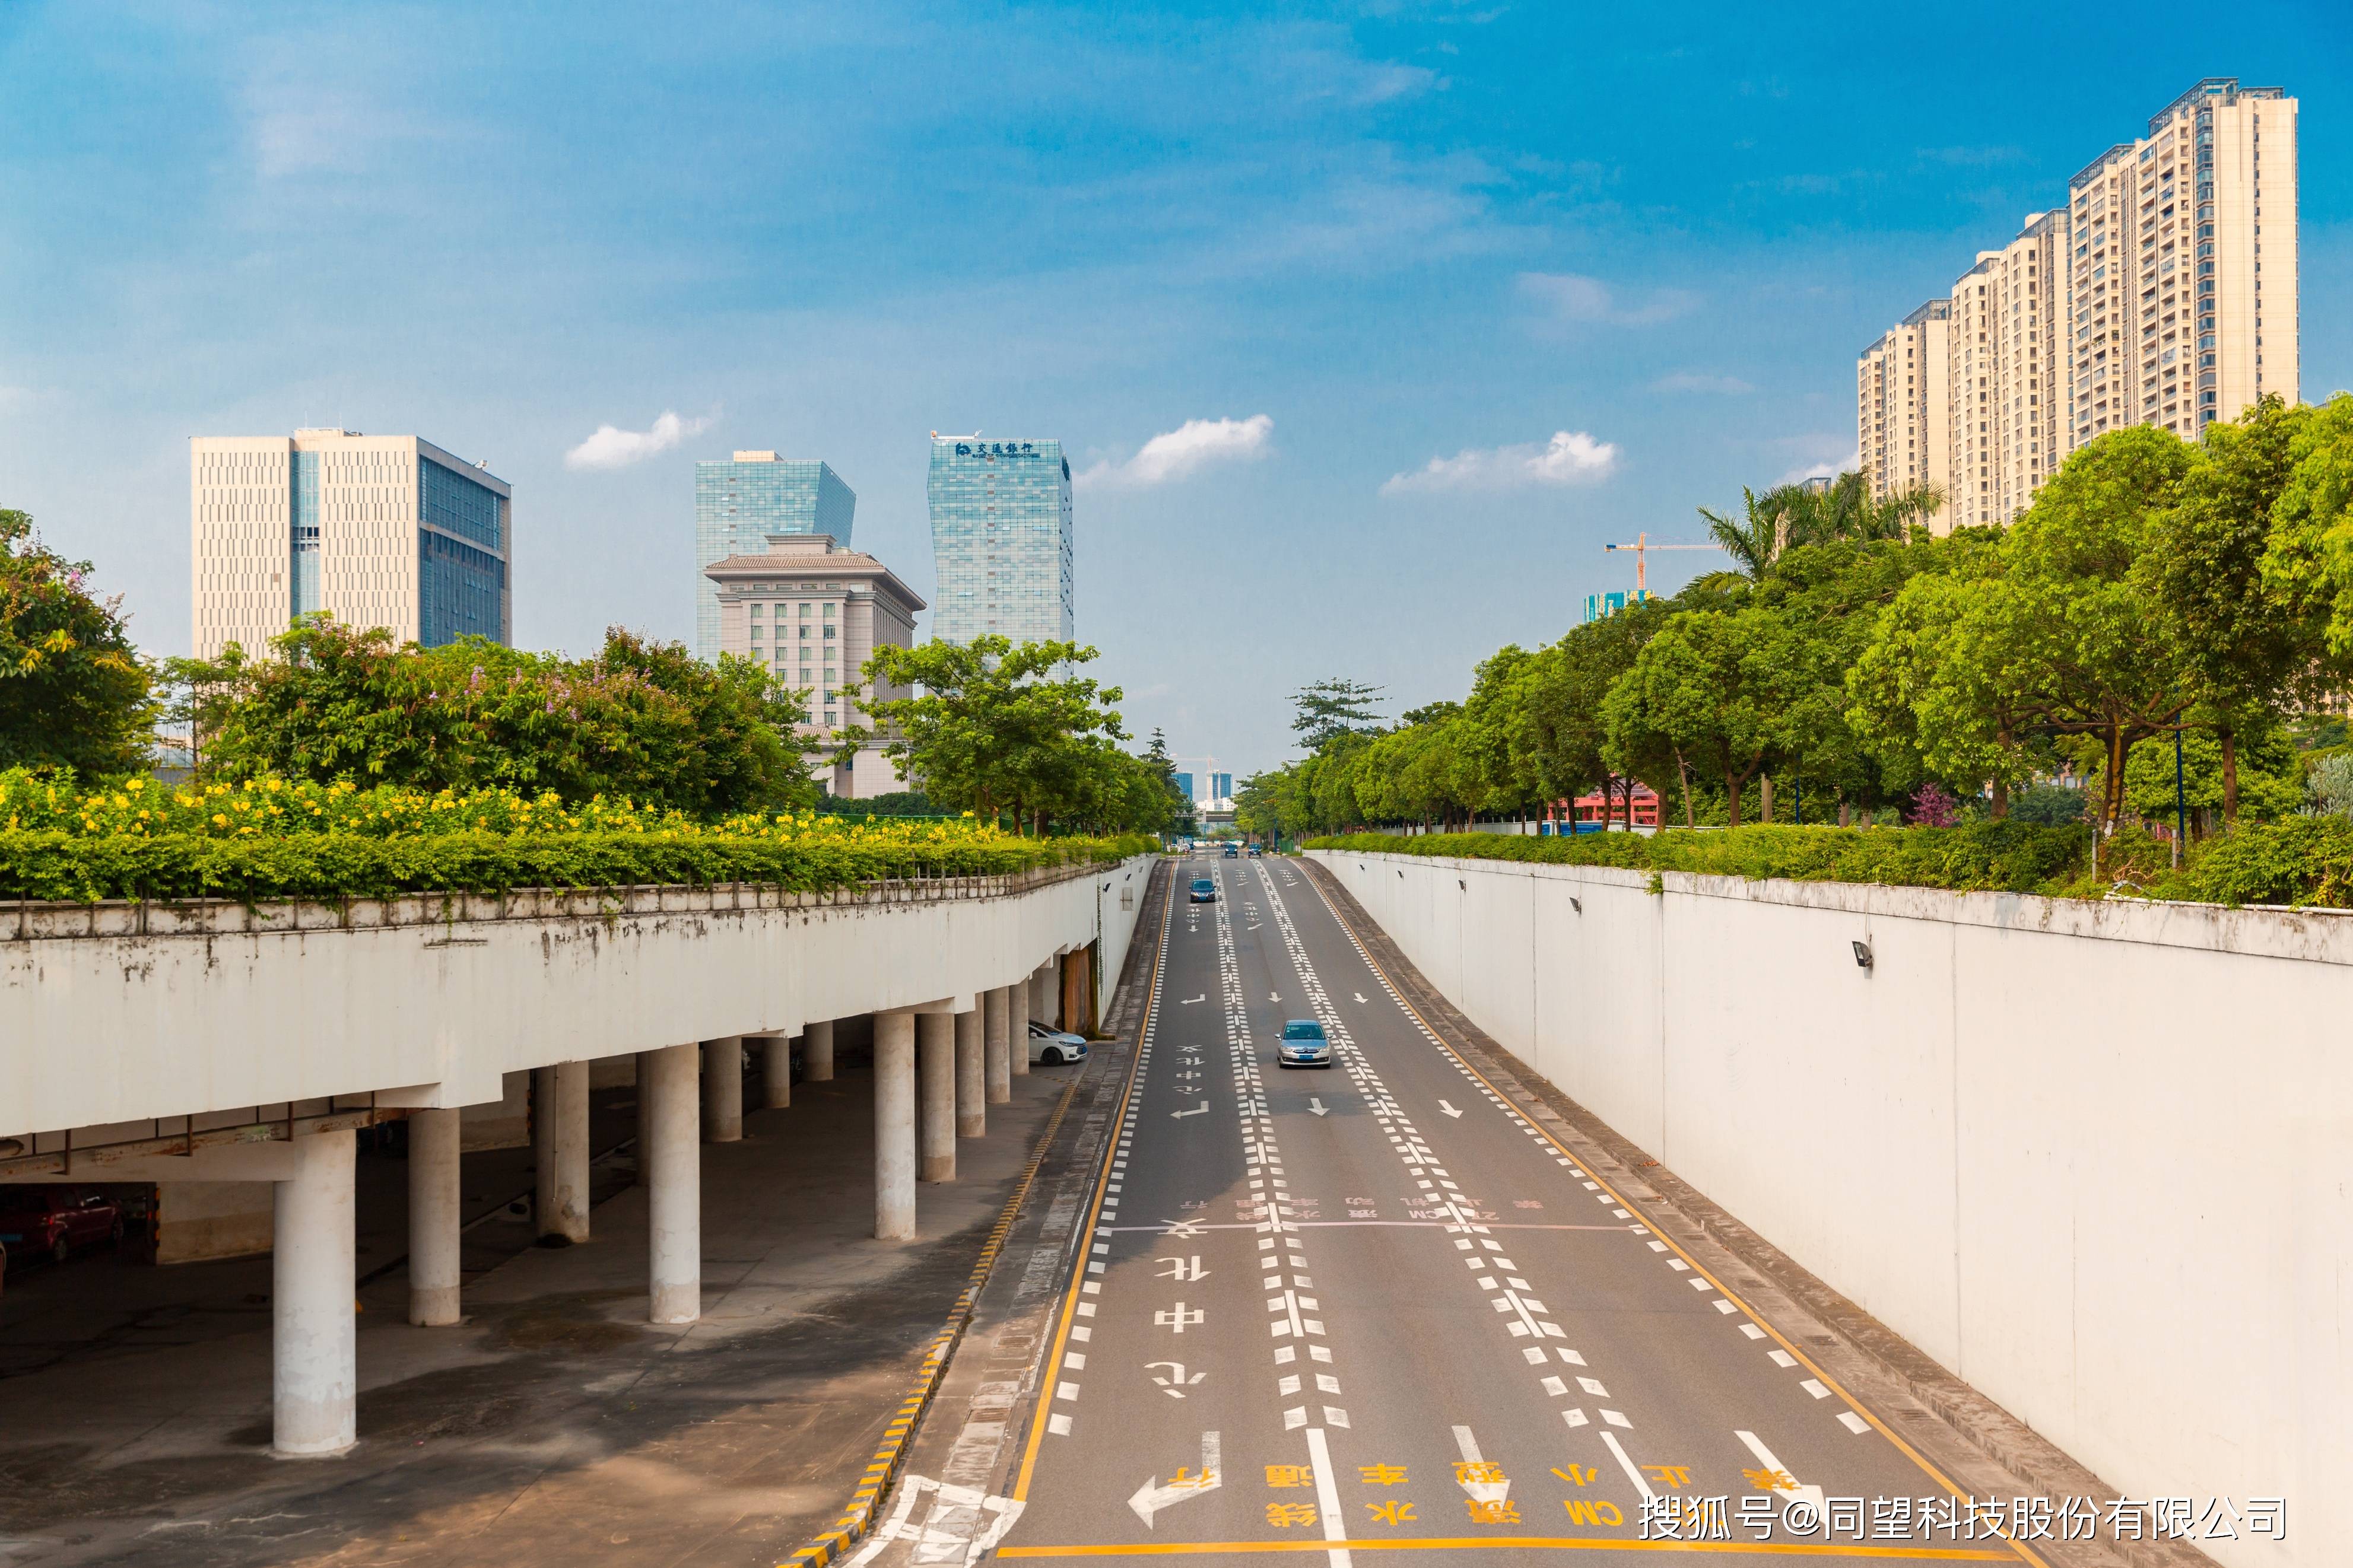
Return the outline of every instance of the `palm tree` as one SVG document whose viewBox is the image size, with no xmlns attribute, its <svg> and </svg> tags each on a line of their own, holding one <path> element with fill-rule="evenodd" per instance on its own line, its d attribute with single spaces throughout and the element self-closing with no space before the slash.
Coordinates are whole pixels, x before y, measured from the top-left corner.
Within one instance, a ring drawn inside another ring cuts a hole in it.
<svg viewBox="0 0 2353 1568">
<path fill-rule="evenodd" d="M 1712 574 L 1716 579 L 1761 581 L 1783 551 L 1795 546 L 1832 542 L 1907 541 L 1942 502 L 1942 494 L 1930 485 L 1873 500 L 1861 474 L 1849 469 L 1825 489 L 1800 483 L 1779 485 L 1760 494 L 1744 487 L 1744 513 L 1736 519 L 1704 508 L 1697 509 L 1709 525 L 1711 538 L 1733 558 L 1736 571 Z"/>
</svg>

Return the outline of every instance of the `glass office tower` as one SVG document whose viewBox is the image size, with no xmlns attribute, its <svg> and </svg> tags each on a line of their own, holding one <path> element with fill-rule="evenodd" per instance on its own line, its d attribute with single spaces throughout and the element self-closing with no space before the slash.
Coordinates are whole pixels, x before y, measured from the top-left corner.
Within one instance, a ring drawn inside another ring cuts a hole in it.
<svg viewBox="0 0 2353 1568">
<path fill-rule="evenodd" d="M 849 486 L 824 461 L 781 459 L 776 452 L 737 450 L 731 460 L 699 461 L 696 466 L 696 654 L 706 662 L 715 661 L 721 648 L 721 619 L 716 584 L 704 574 L 713 563 L 733 555 L 765 552 L 768 534 L 828 534 L 841 547 L 850 546 L 856 496 Z"/>
<path fill-rule="evenodd" d="M 962 644 L 991 632 L 1014 641 L 1074 640 L 1072 508 L 1071 470 L 1058 440 L 998 440 L 934 436 L 927 489 L 938 578 L 932 632 L 937 639 Z"/>
</svg>

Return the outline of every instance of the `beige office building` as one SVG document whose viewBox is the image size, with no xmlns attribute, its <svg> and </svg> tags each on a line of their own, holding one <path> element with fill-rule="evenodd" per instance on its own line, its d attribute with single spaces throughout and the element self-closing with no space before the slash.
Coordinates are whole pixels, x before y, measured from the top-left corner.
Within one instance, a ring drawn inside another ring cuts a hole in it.
<svg viewBox="0 0 2353 1568">
<path fill-rule="evenodd" d="M 845 727 L 867 722 L 857 702 L 860 667 L 879 646 L 913 647 L 915 614 L 927 606 L 876 558 L 847 549 L 824 533 L 767 534 L 765 552 L 727 555 L 704 569 L 717 592 L 720 652 L 754 658 L 788 687 L 807 689 L 811 721 L 801 732 L 814 742 L 832 738 Z M 849 764 L 833 769 L 828 782 L 832 794 L 844 798 L 866 798 L 906 788 L 876 742 L 861 747 Z M 909 695 L 903 688 L 884 687 L 874 694 L 886 700 Z"/>
<path fill-rule="evenodd" d="M 1858 452 L 1870 493 L 1877 500 L 1933 486 L 1940 495 L 1949 493 L 1951 411 L 1947 370 L 1947 349 L 1951 300 L 1939 298 L 1924 303 L 1861 355 L 1858 362 Z M 1949 512 L 1941 507 L 1929 518 L 1932 530 L 1940 533 L 1949 530 Z"/>
<path fill-rule="evenodd" d="M 2242 88 L 2234 78 L 2201 80 L 2148 122 L 2147 137 L 2112 148 L 2070 181 L 2067 207 L 2035 216 L 2008 246 L 1981 253 L 1946 301 L 1947 404 L 1941 434 L 1904 435 L 1902 401 L 1918 390 L 1896 378 L 1903 348 L 1926 365 L 1915 313 L 1857 360 L 1858 435 L 1863 469 L 1874 497 L 1896 493 L 1912 451 L 1948 454 L 1947 501 L 1936 528 L 2005 522 L 2017 514 L 2070 452 L 2110 430 L 2135 424 L 2161 426 L 2192 440 L 2207 423 L 2234 418 L 2261 395 L 2300 396 L 2296 101 L 2275 88 Z"/>
<path fill-rule="evenodd" d="M 194 644 L 197 658 L 215 658 L 230 641 L 259 656 L 298 615 L 322 611 L 351 626 L 389 627 L 399 640 L 438 647 L 470 634 L 512 642 L 512 491 L 506 482 L 415 436 L 373 437 L 329 426 L 297 430 L 291 437 L 195 437 L 191 442 Z"/>
<path fill-rule="evenodd" d="M 2059 277 L 2063 269 L 2067 226 L 2064 213 L 2031 214 L 2019 236 L 2000 250 L 1980 252 L 1975 265 L 1956 282 L 1949 301 L 1950 437 L 1953 467 L 1946 513 L 1947 528 L 2005 523 L 2023 510 L 2063 456 L 2065 381 L 2061 346 L 2065 328 Z"/>
<path fill-rule="evenodd" d="M 2149 121 L 2145 138 L 2112 148 L 2070 181 L 2073 233 L 2072 448 L 2128 424 L 2158 425 L 2193 438 L 2207 422 L 2232 418 L 2263 394 L 2299 397 L 2298 188 L 2297 101 L 2275 88 L 2246 88 L 2227 78 L 2203 80 Z"/>
</svg>

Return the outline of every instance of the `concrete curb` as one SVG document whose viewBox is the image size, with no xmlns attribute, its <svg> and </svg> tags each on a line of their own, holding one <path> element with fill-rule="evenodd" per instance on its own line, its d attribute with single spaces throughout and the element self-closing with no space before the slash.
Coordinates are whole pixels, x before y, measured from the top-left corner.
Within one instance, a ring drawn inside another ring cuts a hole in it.
<svg viewBox="0 0 2353 1568">
<path fill-rule="evenodd" d="M 777 1568 L 825 1568 L 867 1535 L 903 1463 L 914 1431 L 942 1383 L 948 1363 L 973 1317 L 975 1308 L 1082 1079 L 1074 1074 L 1040 1133 L 1013 1194 L 1008 1200 L 944 1326 L 929 1346 L 913 1385 L 894 1414 L 848 1506 L 833 1526 L 784 1561 Z"/>
</svg>

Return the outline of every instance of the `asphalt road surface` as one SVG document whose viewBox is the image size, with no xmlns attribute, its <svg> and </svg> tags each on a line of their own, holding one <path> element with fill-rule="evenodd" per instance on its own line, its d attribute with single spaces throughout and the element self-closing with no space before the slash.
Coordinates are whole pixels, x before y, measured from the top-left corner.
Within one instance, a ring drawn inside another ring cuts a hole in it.
<svg viewBox="0 0 2353 1568">
<path fill-rule="evenodd" d="M 1936 1471 L 1736 1300 L 1437 1038 L 1395 993 L 1296 863 L 1198 858 L 1179 864 L 1163 957 L 1112 1158 L 1095 1192 L 1082 1270 L 1056 1314 L 1047 1384 L 1013 1483 L 1021 1509 L 996 1548 L 999 1558 L 1304 1555 L 1346 1564 L 1356 1552 L 1398 1552 L 1453 1564 L 1578 1561 L 1657 1564 L 1662 1556 L 1755 1561 L 1762 1527 L 1773 1554 L 1799 1562 L 2021 1561 L 2007 1542 L 1948 1530 L 1957 1502 Z M 1331 1069 L 1281 1069 L 1272 1045 L 1291 1018 L 1320 1020 L 1336 1048 Z M 1219 885 L 1215 903 L 1186 903 L 1185 883 L 1205 874 Z"/>
</svg>

